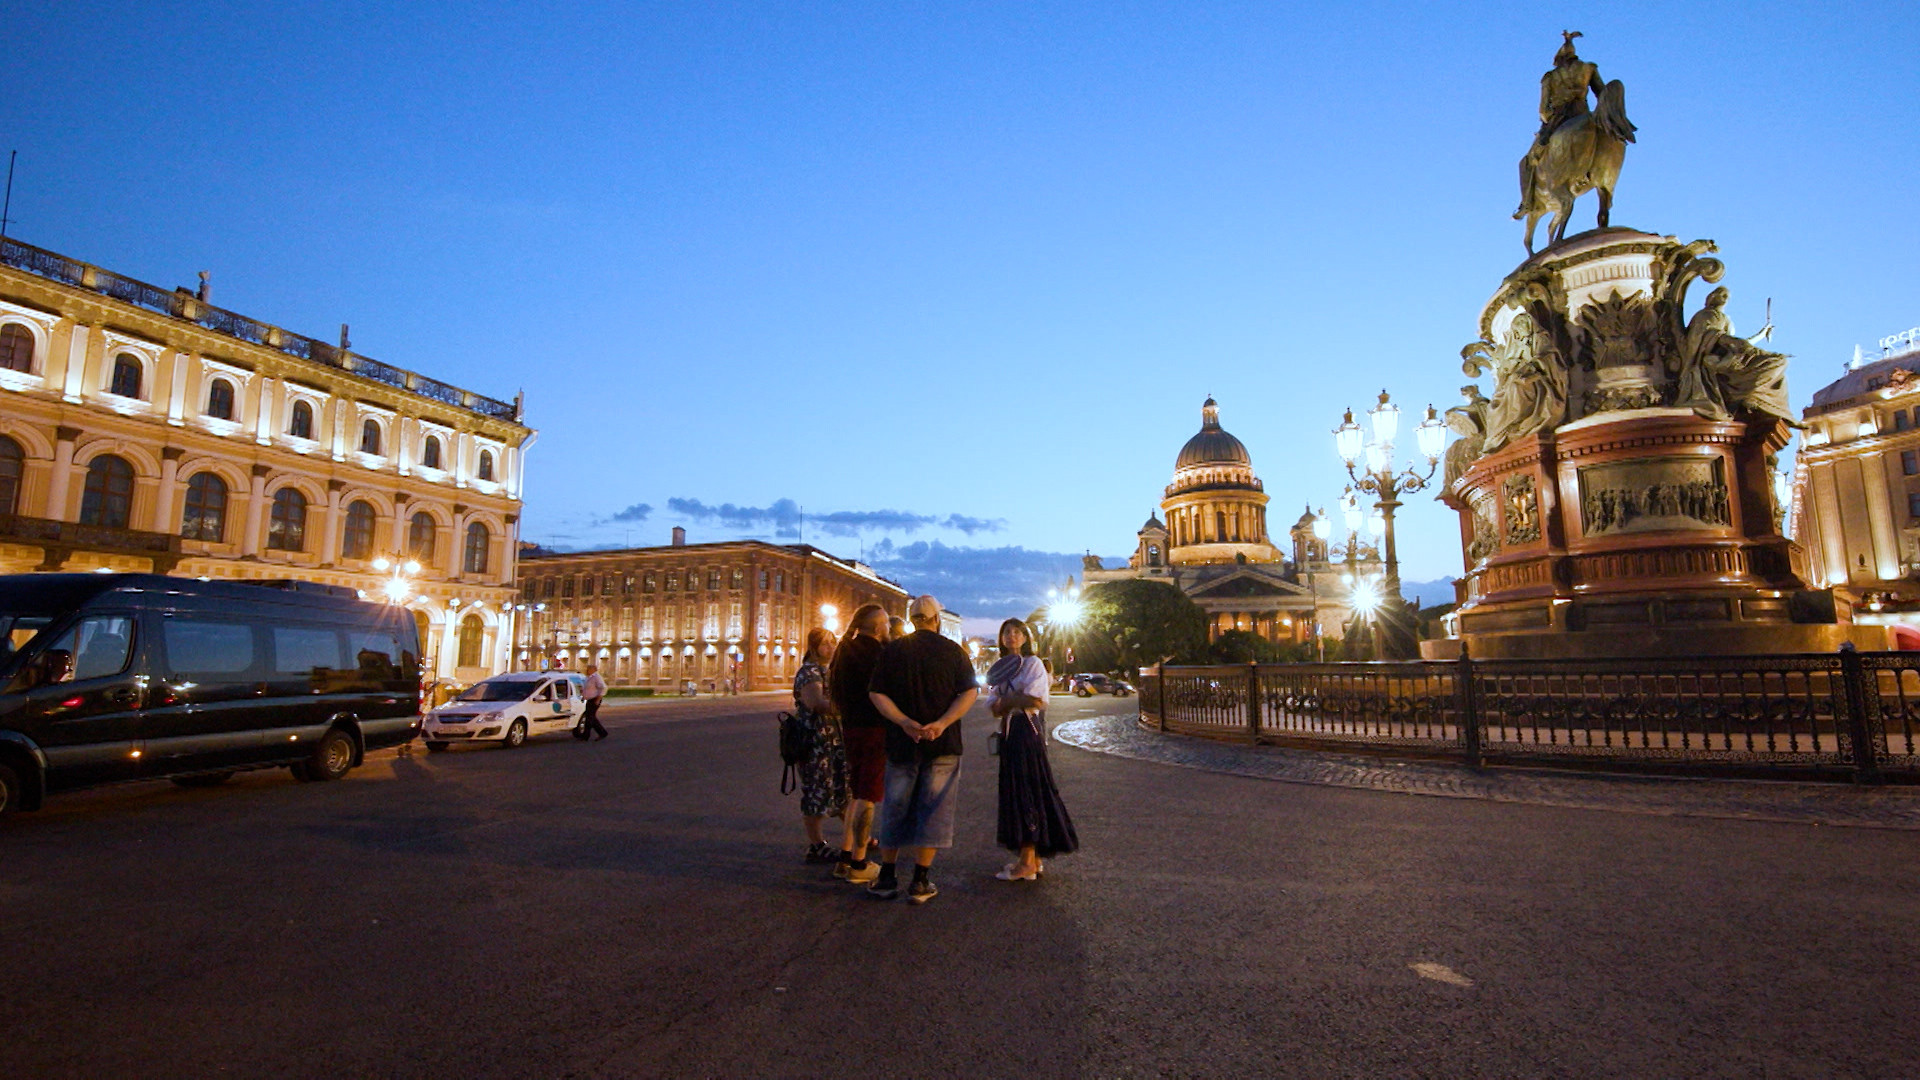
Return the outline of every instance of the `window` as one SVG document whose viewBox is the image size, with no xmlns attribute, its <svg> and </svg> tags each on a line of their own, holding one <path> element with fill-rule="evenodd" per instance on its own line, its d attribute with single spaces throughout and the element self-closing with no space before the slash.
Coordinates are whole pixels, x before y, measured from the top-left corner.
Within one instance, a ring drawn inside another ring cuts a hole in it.
<svg viewBox="0 0 1920 1080">
<path fill-rule="evenodd" d="M 115 675 L 125 670 L 131 655 L 134 628 L 132 618 L 125 616 L 96 616 L 83 619 L 53 642 L 47 649 L 65 651 L 71 656 L 71 665 L 65 678 L 59 681 L 82 681 Z"/>
<path fill-rule="evenodd" d="M 184 503 L 181 536 L 186 539 L 217 543 L 224 539 L 224 523 L 229 491 L 228 486 L 222 478 L 212 472 L 199 472 L 188 481 Z"/>
<path fill-rule="evenodd" d="M 0 514 L 14 514 L 18 512 L 18 498 L 24 466 L 24 453 L 18 442 L 0 435 Z"/>
<path fill-rule="evenodd" d="M 786 581 L 784 571 L 780 571 L 776 573 L 776 592 L 786 592 Z"/>
<path fill-rule="evenodd" d="M 1908 504 L 1909 516 L 1912 518 L 1920 519 L 1920 492 L 1916 492 L 1908 494 Z"/>
<path fill-rule="evenodd" d="M 555 595 L 555 578 L 549 578 L 544 581 L 543 594 L 543 599 L 552 599 Z"/>
<path fill-rule="evenodd" d="M 568 576 L 561 579 L 561 598 L 572 598 L 575 593 L 575 580 L 572 576 Z"/>
<path fill-rule="evenodd" d="M 28 373 L 32 372 L 32 362 L 34 350 L 34 338 L 26 327 L 17 323 L 8 323 L 0 327 L 0 368 Z"/>
<path fill-rule="evenodd" d="M 628 573 L 623 576 L 622 593 L 623 596 L 631 597 L 635 591 L 635 575 Z"/>
<path fill-rule="evenodd" d="M 210 417 L 225 420 L 234 420 L 234 386 L 229 380 L 222 378 L 215 378 L 209 388 L 206 413 Z"/>
<path fill-rule="evenodd" d="M 678 571 L 668 572 L 666 579 L 665 591 L 670 593 L 678 591 L 680 583 L 680 575 Z"/>
<path fill-rule="evenodd" d="M 600 592 L 602 596 L 609 596 L 613 595 L 615 582 L 615 575 L 611 574 L 602 575 Z"/>
<path fill-rule="evenodd" d="M 716 569 L 712 569 L 708 571 L 707 585 L 708 591 L 716 591 L 720 588 L 722 575 L 720 570 Z"/>
<path fill-rule="evenodd" d="M 282 487 L 272 498 L 267 544 L 268 549 L 297 552 L 305 550 L 304 534 L 308 504 L 303 492 L 291 487 Z"/>
<path fill-rule="evenodd" d="M 1901 464 L 1903 474 L 1909 476 L 1920 474 L 1920 451 L 1912 450 L 1901 451 Z"/>
<path fill-rule="evenodd" d="M 132 467 L 123 459 L 110 454 L 95 457 L 87 468 L 81 512 L 82 524 L 121 528 L 128 528 L 134 477 Z"/>
<path fill-rule="evenodd" d="M 374 508 L 364 500 L 355 500 L 348 508 L 345 519 L 342 554 L 347 558 L 364 560 L 372 557 L 376 515 Z"/>
<path fill-rule="evenodd" d="M 1908 412 L 1904 409 L 1899 410 L 1895 410 L 1893 414 L 1893 430 L 1897 432 L 1908 430 L 1910 426 L 1910 420 Z"/>
<path fill-rule="evenodd" d="M 314 418 L 313 409 L 310 403 L 304 400 L 296 400 L 292 407 L 288 434 L 293 437 L 311 440 L 313 436 Z"/>
<path fill-rule="evenodd" d="M 656 573 L 652 571 L 648 571 L 643 574 L 642 583 L 642 590 L 646 593 L 652 593 L 656 591 L 657 581 Z"/>
<path fill-rule="evenodd" d="M 417 512 L 410 518 L 408 537 L 408 549 L 411 557 L 423 563 L 430 562 L 434 555 L 437 528 L 434 518 L 426 512 Z"/>
<path fill-rule="evenodd" d="M 477 615 L 470 614 L 463 618 L 459 626 L 457 664 L 461 667 L 477 667 L 481 665 L 484 634 L 485 630 L 483 622 Z"/>
<path fill-rule="evenodd" d="M 209 677 L 243 675 L 253 667 L 255 649 L 252 628 L 244 623 L 209 621 L 174 617 L 162 620 L 162 636 L 167 654 L 168 681 L 213 681 Z"/>
<path fill-rule="evenodd" d="M 494 466 L 492 451 L 483 449 L 479 456 L 477 475 L 478 479 L 490 481 L 494 478 Z"/>
<path fill-rule="evenodd" d="M 342 661 L 339 635 L 332 629 L 319 627 L 277 626 L 272 629 L 274 648 L 274 671 L 279 674 L 292 675 L 320 674 L 345 669 Z"/>
<path fill-rule="evenodd" d="M 758 586 L 761 591 L 765 591 L 769 588 L 770 578 L 769 572 L 763 569 L 759 573 Z"/>
<path fill-rule="evenodd" d="M 381 453 L 382 432 L 379 423 L 372 419 L 368 419 L 363 422 L 359 451 L 369 454 L 376 455 Z"/>
<path fill-rule="evenodd" d="M 745 579 L 745 571 L 738 568 L 733 568 L 730 574 L 730 588 L 736 590 L 743 587 Z"/>
<path fill-rule="evenodd" d="M 423 467 L 441 469 L 441 441 L 436 435 L 428 435 L 424 442 L 421 463 Z"/>
<path fill-rule="evenodd" d="M 490 538 L 489 530 L 483 523 L 475 522 L 470 524 L 467 530 L 464 564 L 465 571 L 469 573 L 485 573 L 487 569 L 488 549 Z"/>
<path fill-rule="evenodd" d="M 122 353 L 116 357 L 111 377 L 110 392 L 119 396 L 136 399 L 141 398 L 141 389 L 143 369 L 138 358 L 128 353 Z"/>
</svg>

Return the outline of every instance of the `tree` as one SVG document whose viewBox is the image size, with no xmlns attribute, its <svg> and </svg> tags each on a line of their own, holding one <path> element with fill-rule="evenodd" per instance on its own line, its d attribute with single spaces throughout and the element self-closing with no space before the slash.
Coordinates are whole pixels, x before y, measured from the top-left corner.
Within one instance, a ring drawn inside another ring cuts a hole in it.
<svg viewBox="0 0 1920 1080">
<path fill-rule="evenodd" d="M 1250 631 L 1236 629 L 1225 631 L 1213 640 L 1208 649 L 1210 660 L 1215 663 L 1276 662 L 1290 658 L 1286 648 L 1275 644 Z"/>
<path fill-rule="evenodd" d="M 1071 644 L 1079 670 L 1133 670 L 1159 662 L 1198 663 L 1207 660 L 1207 620 L 1204 611 L 1175 586 L 1162 582 L 1134 579 L 1091 585 L 1082 597 L 1082 618 L 1072 629 L 1063 629 L 1064 644 Z"/>
</svg>

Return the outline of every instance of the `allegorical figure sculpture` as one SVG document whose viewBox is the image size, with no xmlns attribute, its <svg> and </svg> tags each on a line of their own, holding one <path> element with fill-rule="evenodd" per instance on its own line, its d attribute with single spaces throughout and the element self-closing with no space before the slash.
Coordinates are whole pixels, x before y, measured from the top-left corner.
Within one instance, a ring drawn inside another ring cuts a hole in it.
<svg viewBox="0 0 1920 1080">
<path fill-rule="evenodd" d="M 1527 219 L 1525 246 L 1532 253 L 1534 229 L 1540 217 L 1552 213 L 1548 244 L 1562 240 L 1576 197 L 1590 190 L 1599 192 L 1598 226 L 1608 226 L 1613 191 L 1624 157 L 1625 145 L 1634 141 L 1635 126 L 1626 118 L 1622 82 L 1603 82 L 1595 64 L 1579 59 L 1572 41 L 1580 32 L 1563 32 L 1564 40 L 1554 59 L 1554 67 L 1542 77 L 1539 112 L 1542 125 L 1520 164 L 1521 200 L 1514 217 Z M 1592 93 L 1596 104 L 1589 108 L 1588 93 Z"/>
<path fill-rule="evenodd" d="M 1502 345 L 1489 351 L 1490 343 L 1481 342 L 1467 348 L 1463 371 L 1477 378 L 1485 367 L 1492 367 L 1495 379 L 1494 393 L 1487 405 L 1482 453 L 1491 453 L 1512 442 L 1558 426 L 1566 419 L 1568 382 L 1567 366 L 1554 344 L 1551 334 L 1524 311 L 1513 317 Z"/>
<path fill-rule="evenodd" d="M 1450 488 L 1454 483 L 1484 451 L 1487 419 L 1488 402 L 1476 384 L 1468 384 L 1460 388 L 1465 404 L 1449 408 L 1444 416 L 1447 426 L 1460 437 L 1448 446 L 1445 458 L 1444 486 Z"/>
<path fill-rule="evenodd" d="M 1726 287 L 1717 287 L 1708 296 L 1702 309 L 1689 320 L 1674 363 L 1677 368 L 1674 404 L 1709 420 L 1729 420 L 1737 411 L 1780 419 L 1798 427 L 1788 404 L 1785 374 L 1788 356 L 1758 348 L 1753 341 L 1768 337 L 1770 326 L 1750 338 L 1737 337 L 1724 309 L 1730 294 Z"/>
</svg>

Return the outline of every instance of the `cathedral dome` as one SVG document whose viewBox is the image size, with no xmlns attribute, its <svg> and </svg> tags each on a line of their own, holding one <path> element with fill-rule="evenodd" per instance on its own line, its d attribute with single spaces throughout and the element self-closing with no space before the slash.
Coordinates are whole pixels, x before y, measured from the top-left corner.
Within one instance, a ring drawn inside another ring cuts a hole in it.
<svg viewBox="0 0 1920 1080">
<path fill-rule="evenodd" d="M 1214 399 L 1208 397 L 1203 406 L 1203 427 L 1182 448 L 1176 460 L 1176 470 L 1215 465 L 1251 467 L 1250 455 L 1240 440 L 1223 429 L 1218 422 L 1218 410 Z"/>
</svg>

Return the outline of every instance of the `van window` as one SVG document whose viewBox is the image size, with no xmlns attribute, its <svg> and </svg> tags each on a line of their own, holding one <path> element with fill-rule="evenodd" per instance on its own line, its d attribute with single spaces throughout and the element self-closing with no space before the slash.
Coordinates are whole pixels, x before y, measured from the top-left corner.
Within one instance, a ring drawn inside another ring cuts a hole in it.
<svg viewBox="0 0 1920 1080">
<path fill-rule="evenodd" d="M 114 675 L 126 669 L 132 651 L 133 623 L 130 616 L 88 616 L 60 636 L 49 648 L 64 650 L 72 655 L 72 663 L 65 678 L 59 681 L 81 681 Z"/>
<path fill-rule="evenodd" d="M 562 700 L 570 700 L 572 696 L 572 684 L 571 680 L 561 680 L 555 683 L 558 698 Z"/>
<path fill-rule="evenodd" d="M 248 624 L 171 618 L 163 621 L 163 638 L 172 675 L 204 677 L 241 674 L 250 670 L 254 663 L 254 645 L 252 628 Z"/>
<path fill-rule="evenodd" d="M 550 683 L 542 685 L 536 694 L 530 699 L 537 701 L 550 701 L 554 699 L 555 689 L 555 684 Z"/>
<path fill-rule="evenodd" d="M 307 674 L 319 671 L 332 671 L 342 669 L 339 635 L 332 629 L 291 626 L 277 626 L 272 629 L 275 658 L 275 672 L 282 674 Z"/>
</svg>

